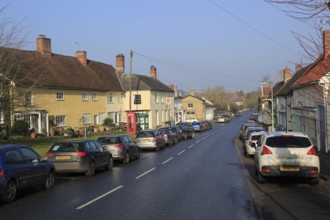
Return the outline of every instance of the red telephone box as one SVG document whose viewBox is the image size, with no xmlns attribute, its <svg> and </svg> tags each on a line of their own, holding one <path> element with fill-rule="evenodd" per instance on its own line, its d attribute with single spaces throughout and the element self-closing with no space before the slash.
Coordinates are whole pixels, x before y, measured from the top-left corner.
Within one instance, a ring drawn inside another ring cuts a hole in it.
<svg viewBox="0 0 330 220">
<path fill-rule="evenodd" d="M 137 121 L 136 112 L 128 112 L 127 115 L 127 133 L 130 134 L 136 134 L 137 132 Z"/>
</svg>

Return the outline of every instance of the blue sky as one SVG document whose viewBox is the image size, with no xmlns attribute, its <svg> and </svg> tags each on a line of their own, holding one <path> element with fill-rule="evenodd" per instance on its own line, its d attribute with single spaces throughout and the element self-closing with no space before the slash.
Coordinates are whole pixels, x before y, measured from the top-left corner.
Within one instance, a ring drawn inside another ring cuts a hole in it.
<svg viewBox="0 0 330 220">
<path fill-rule="evenodd" d="M 209 0 L 98 0 L 94 1 L 78 0 L 31 0 L 27 1 L 17 0 L 1 0 L 1 6 L 10 3 L 3 14 L 15 22 L 21 21 L 24 28 L 24 33 L 28 35 L 25 46 L 21 49 L 30 50 L 36 50 L 36 38 L 40 33 L 52 39 L 52 53 L 74 56 L 77 50 L 86 50 L 88 59 L 110 64 L 115 66 L 115 58 L 117 54 L 125 54 L 125 72 L 129 73 L 129 53 L 133 49 L 133 73 L 149 75 L 151 66 L 156 66 L 158 79 L 167 84 L 176 84 L 180 90 L 189 90 L 189 86 L 194 86 L 198 92 L 209 87 L 223 86 L 229 92 L 240 91 L 249 92 L 257 89 L 263 76 L 269 74 L 274 82 L 278 81 L 278 71 L 288 66 L 294 70 L 294 64 L 305 60 L 297 53 L 302 50 L 290 31 L 306 35 L 315 32 L 312 27 L 287 16 L 277 8 L 261 0 L 237 0 L 233 1 Z"/>
</svg>

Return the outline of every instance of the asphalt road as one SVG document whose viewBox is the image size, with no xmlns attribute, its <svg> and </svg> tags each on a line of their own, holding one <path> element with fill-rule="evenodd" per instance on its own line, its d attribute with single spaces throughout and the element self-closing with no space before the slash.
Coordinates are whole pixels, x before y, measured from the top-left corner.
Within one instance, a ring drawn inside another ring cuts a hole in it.
<svg viewBox="0 0 330 220">
<path fill-rule="evenodd" d="M 159 152 L 144 152 L 139 161 L 133 161 L 127 165 L 117 164 L 112 171 L 100 171 L 95 176 L 90 178 L 79 175 L 62 176 L 57 179 L 55 188 L 49 191 L 44 191 L 39 188 L 22 191 L 17 200 L 10 204 L 0 204 L 0 219 L 125 219 L 155 219 L 159 220 L 166 219 L 258 219 L 257 214 L 239 158 L 234 142 L 240 123 L 237 119 L 227 124 L 215 124 L 213 129 L 196 135 L 194 139 L 186 140 Z"/>
<path fill-rule="evenodd" d="M 46 220 L 57 219 L 128 219 L 169 220 L 176 219 L 184 220 L 241 219 L 330 219 L 330 181 L 320 180 L 320 184 L 316 186 L 310 185 L 303 180 L 281 179 L 276 179 L 266 184 L 257 184 L 254 172 L 253 159 L 244 157 L 242 150 L 242 143 L 236 138 L 240 125 L 247 119 L 248 115 L 244 115 L 225 124 L 215 124 L 212 130 L 197 134 L 195 139 L 186 140 L 159 152 L 143 152 L 141 159 L 127 165 L 117 164 L 112 171 L 100 171 L 93 177 L 87 177 L 80 175 L 69 175 L 57 177 L 55 189 L 48 191 L 37 188 L 20 192 L 17 200 L 10 204 L 0 204 L 0 219 L 18 220 L 23 219 Z"/>
</svg>

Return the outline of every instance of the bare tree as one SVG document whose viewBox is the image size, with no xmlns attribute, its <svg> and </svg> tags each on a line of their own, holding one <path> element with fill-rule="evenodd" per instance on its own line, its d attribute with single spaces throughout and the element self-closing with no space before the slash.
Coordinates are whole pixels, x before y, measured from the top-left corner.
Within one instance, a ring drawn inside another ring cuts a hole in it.
<svg viewBox="0 0 330 220">
<path fill-rule="evenodd" d="M 273 4 L 279 4 L 287 7 L 285 8 L 287 9 L 280 9 L 289 15 L 295 18 L 301 19 L 322 18 L 329 18 L 329 14 L 330 2 L 326 0 L 263 0 L 266 2 Z"/>
<path fill-rule="evenodd" d="M 16 51 L 22 47 L 25 41 L 26 36 L 22 34 L 24 29 L 21 24 L 21 22 L 13 23 L 9 17 L 5 17 L 4 13 L 8 5 L 6 5 L 0 9 L 0 76 L 0 124 L 4 124 L 11 125 L 11 117 L 13 112 L 16 107 L 26 105 L 26 93 L 21 89 L 19 89 L 15 86 L 24 80 L 24 79 L 17 74 L 17 69 L 14 57 Z"/>
</svg>

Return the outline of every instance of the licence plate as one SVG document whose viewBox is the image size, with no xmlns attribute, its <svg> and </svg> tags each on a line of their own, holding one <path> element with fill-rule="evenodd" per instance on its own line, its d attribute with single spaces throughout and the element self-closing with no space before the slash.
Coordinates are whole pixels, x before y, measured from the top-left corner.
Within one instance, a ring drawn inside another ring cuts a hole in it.
<svg viewBox="0 0 330 220">
<path fill-rule="evenodd" d="M 70 160 L 71 158 L 71 156 L 56 156 L 55 159 L 58 160 Z"/>
<path fill-rule="evenodd" d="M 298 172 L 300 170 L 299 167 L 282 167 L 281 165 L 280 170 L 281 171 Z"/>
<path fill-rule="evenodd" d="M 142 142 L 149 142 L 149 139 L 142 139 Z"/>
</svg>

